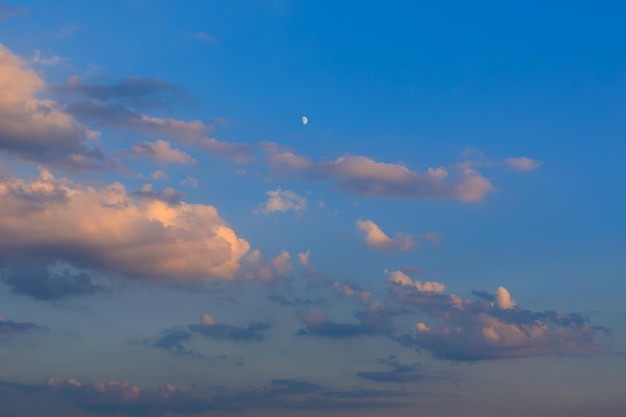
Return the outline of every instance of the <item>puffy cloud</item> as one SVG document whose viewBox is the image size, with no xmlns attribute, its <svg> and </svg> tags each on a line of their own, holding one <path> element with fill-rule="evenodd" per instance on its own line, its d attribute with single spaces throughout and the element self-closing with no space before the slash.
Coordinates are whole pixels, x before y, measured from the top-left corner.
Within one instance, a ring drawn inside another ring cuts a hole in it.
<svg viewBox="0 0 626 417">
<path fill-rule="evenodd" d="M 79 123 L 69 114 L 63 111 L 57 103 L 51 100 L 41 99 L 34 97 L 46 87 L 44 81 L 18 57 L 0 44 L 0 150 L 28 161 L 35 161 L 51 167 L 61 168 L 66 170 L 99 169 L 112 165 L 111 160 L 92 142 L 100 135 Z"/>
<path fill-rule="evenodd" d="M 260 279 L 265 281 L 269 281 L 284 277 L 293 267 L 290 260 L 290 254 L 284 250 L 274 258 L 270 260 L 263 258 L 259 250 L 255 249 L 248 254 L 244 260 L 243 276 L 249 279 Z"/>
<path fill-rule="evenodd" d="M 430 326 L 422 322 L 417 323 L 415 336 L 410 343 L 430 351 L 436 358 L 463 361 L 470 361 L 539 356 L 593 353 L 597 351 L 597 346 L 593 340 L 595 332 L 584 317 L 574 314 L 568 315 L 551 311 L 536 312 L 519 308 L 512 300 L 509 292 L 503 287 L 499 287 L 495 295 L 474 292 L 481 298 L 477 300 L 463 299 L 457 296 L 444 294 L 440 291 L 428 292 L 410 285 L 402 276 L 398 279 L 390 278 L 387 285 L 394 299 L 403 305 L 428 312 L 432 318 L 436 320 L 437 326 Z"/>
<path fill-rule="evenodd" d="M 290 190 L 283 190 L 279 187 L 274 190 L 270 190 L 266 192 L 269 197 L 260 210 L 262 213 L 266 214 L 278 212 L 284 213 L 292 209 L 297 214 L 301 214 L 306 208 L 306 199 Z"/>
<path fill-rule="evenodd" d="M 366 237 L 365 241 L 368 248 L 377 250 L 404 251 L 408 250 L 415 246 L 415 240 L 409 235 L 399 233 L 393 238 L 388 237 L 372 220 L 358 220 L 356 223 L 357 228 L 366 233 Z"/>
<path fill-rule="evenodd" d="M 305 251 L 307 252 L 299 253 L 297 255 L 299 260 L 302 265 L 306 267 L 306 266 L 310 266 L 309 265 L 310 250 Z"/>
<path fill-rule="evenodd" d="M 516 304 L 511 298 L 511 296 L 508 290 L 501 286 L 497 288 L 495 296 L 496 296 L 496 304 L 499 308 L 507 310 L 514 308 Z"/>
<path fill-rule="evenodd" d="M 508 158 L 504 160 L 506 166 L 510 169 L 520 171 L 527 171 L 534 170 L 538 168 L 540 164 L 540 162 L 527 157 L 519 157 L 515 158 Z"/>
<path fill-rule="evenodd" d="M 489 192 L 493 190 L 491 183 L 477 172 L 469 168 L 460 170 L 456 178 L 449 180 L 449 172 L 444 168 L 429 168 L 426 172 L 422 173 L 412 171 L 403 165 L 390 163 L 382 163 L 363 156 L 348 155 L 329 162 L 321 163 L 312 168 L 313 176 L 317 178 L 332 178 L 337 180 L 339 188 L 359 195 L 413 198 L 456 199 L 469 202 L 479 201 Z"/>
<path fill-rule="evenodd" d="M 415 291 L 418 293 L 425 293 L 438 294 L 442 293 L 445 289 L 445 285 L 441 283 L 435 282 L 426 282 L 422 283 L 421 281 L 417 280 L 413 282 L 410 277 L 401 271 L 391 271 L 387 274 L 389 274 L 388 281 L 393 283 L 400 284 L 402 289 L 409 288 L 411 292 Z"/>
<path fill-rule="evenodd" d="M 45 262 L 66 261 L 80 268 L 90 268 L 117 273 L 121 276 L 172 279 L 185 278 L 208 279 L 232 279 L 239 270 L 239 261 L 249 250 L 248 242 L 238 237 L 211 205 L 174 203 L 152 198 L 139 198 L 128 194 L 123 186 L 117 183 L 99 187 L 86 186 L 66 179 L 56 179 L 48 171 L 42 170 L 39 176 L 28 182 L 5 175 L 0 175 L 0 210 L 4 214 L 0 219 L 0 257 L 8 260 L 25 256 Z"/>
<path fill-rule="evenodd" d="M 132 154 L 139 156 L 153 159 L 162 164 L 170 163 L 187 164 L 195 164 L 196 162 L 190 155 L 177 149 L 173 149 L 170 147 L 170 143 L 164 140 L 157 140 L 154 142 L 142 142 L 133 145 Z"/>
</svg>

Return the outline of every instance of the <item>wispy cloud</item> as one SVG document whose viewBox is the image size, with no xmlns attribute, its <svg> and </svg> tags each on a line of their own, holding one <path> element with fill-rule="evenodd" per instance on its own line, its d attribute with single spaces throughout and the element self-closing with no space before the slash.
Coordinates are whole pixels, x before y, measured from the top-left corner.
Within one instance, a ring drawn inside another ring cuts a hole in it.
<svg viewBox="0 0 626 417">
<path fill-rule="evenodd" d="M 508 158 L 504 160 L 506 165 L 510 169 L 520 171 L 529 171 L 537 169 L 541 163 L 539 161 L 526 157 L 518 157 L 516 158 Z"/>
<path fill-rule="evenodd" d="M 8 4 L 4 3 L 0 3 L 0 22 L 6 21 L 13 17 L 22 16 L 28 14 L 29 10 L 25 7 L 16 8 Z"/>
</svg>

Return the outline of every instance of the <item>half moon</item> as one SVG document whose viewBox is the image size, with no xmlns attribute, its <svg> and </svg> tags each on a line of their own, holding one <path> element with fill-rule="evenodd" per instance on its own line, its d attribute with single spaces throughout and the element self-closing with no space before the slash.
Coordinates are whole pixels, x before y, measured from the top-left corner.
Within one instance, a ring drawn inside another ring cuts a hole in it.
<svg viewBox="0 0 626 417">
<path fill-rule="evenodd" d="M 302 124 L 305 125 L 308 123 L 308 118 L 306 116 L 302 116 L 301 121 L 302 119 Z"/>
</svg>

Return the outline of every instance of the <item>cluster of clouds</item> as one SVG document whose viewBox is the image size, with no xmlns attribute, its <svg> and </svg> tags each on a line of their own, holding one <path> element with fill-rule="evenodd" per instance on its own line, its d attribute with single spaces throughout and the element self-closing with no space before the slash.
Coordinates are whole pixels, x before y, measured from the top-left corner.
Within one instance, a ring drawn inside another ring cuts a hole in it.
<svg viewBox="0 0 626 417">
<path fill-rule="evenodd" d="M 598 351 L 598 346 L 593 340 L 598 329 L 590 326 L 586 318 L 577 314 L 565 314 L 547 310 L 543 311 L 533 311 L 521 308 L 514 302 L 508 290 L 500 286 L 494 294 L 474 290 L 475 300 L 462 298 L 453 294 L 444 294 L 445 287 L 442 283 L 413 281 L 401 271 L 393 271 L 388 278 L 387 283 L 392 299 L 403 307 L 413 309 L 427 313 L 434 324 L 418 322 L 415 327 L 415 333 L 409 338 L 402 338 L 404 342 L 429 351 L 437 358 L 462 361 L 470 361 L 526 357 L 580 354 L 591 354 Z"/>
<path fill-rule="evenodd" d="M 220 411 L 293 410 L 315 410 L 384 409 L 406 407 L 410 404 L 408 393 L 395 390 L 372 390 L 362 389 L 334 390 L 306 380 L 286 379 L 274 379 L 261 386 L 242 389 L 233 389 L 218 387 L 209 392 L 177 387 L 166 383 L 151 390 L 125 381 L 112 381 L 82 382 L 74 378 L 63 380 L 52 377 L 41 383 L 16 383 L 0 382 L 0 412 L 10 415 L 17 408 L 29 415 L 45 412 L 55 416 L 85 415 L 76 410 L 101 415 L 146 417 L 153 416 L 203 415 Z"/>
</svg>

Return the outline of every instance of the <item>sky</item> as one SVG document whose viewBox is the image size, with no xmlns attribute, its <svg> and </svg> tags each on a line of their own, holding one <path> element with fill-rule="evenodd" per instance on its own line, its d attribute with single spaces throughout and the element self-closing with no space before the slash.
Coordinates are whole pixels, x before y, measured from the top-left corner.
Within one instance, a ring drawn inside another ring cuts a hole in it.
<svg viewBox="0 0 626 417">
<path fill-rule="evenodd" d="M 358 416 L 590 416 L 623 417 L 626 380 L 626 255 L 626 27 L 626 4 L 619 2 L 353 2 L 263 0 L 70 2 L 0 2 L 0 413 L 3 417 Z"/>
</svg>

